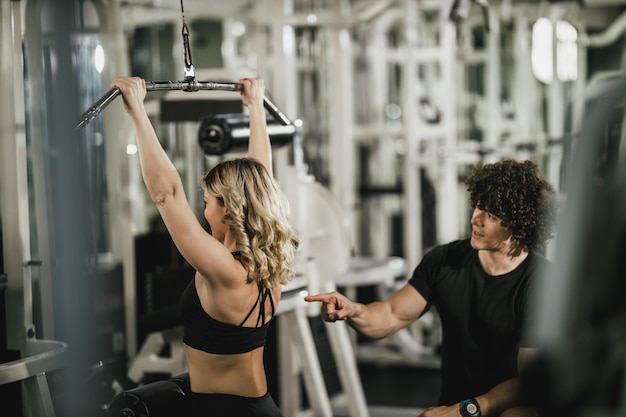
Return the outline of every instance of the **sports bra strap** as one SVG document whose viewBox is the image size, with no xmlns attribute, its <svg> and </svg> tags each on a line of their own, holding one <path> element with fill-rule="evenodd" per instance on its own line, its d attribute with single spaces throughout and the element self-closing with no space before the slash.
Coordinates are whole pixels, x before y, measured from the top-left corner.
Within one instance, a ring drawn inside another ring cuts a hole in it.
<svg viewBox="0 0 626 417">
<path fill-rule="evenodd" d="M 262 297 L 262 290 L 260 289 L 256 300 L 254 304 L 244 319 L 239 326 L 240 327 L 244 326 L 243 325 L 251 315 L 257 305 Z M 260 309 L 263 309 L 264 299 L 261 303 L 261 305 Z M 258 319 L 257 321 L 257 327 L 258 325 Z"/>
<path fill-rule="evenodd" d="M 257 298 L 254 304 L 244 319 L 238 327 L 242 327 L 243 325 L 251 315 L 257 305 L 260 301 L 259 314 L 256 322 L 255 327 L 259 327 L 259 322 L 261 322 L 261 326 L 265 325 L 265 302 L 269 296 L 272 313 L 272 317 L 275 313 L 275 307 L 270 289 L 261 287 L 258 294 Z"/>
<path fill-rule="evenodd" d="M 254 304 L 244 319 L 239 326 L 241 328 L 251 315 L 254 310 L 260 301 L 259 314 L 257 319 L 255 327 L 259 327 L 259 321 L 261 321 L 261 326 L 265 325 L 265 302 L 269 296 L 272 312 L 273 317 L 275 313 L 275 308 L 271 292 L 269 288 L 265 288 L 259 284 L 259 292 L 256 300 Z M 235 257 L 241 256 L 241 252 L 237 251 L 234 251 L 230 253 Z"/>
</svg>

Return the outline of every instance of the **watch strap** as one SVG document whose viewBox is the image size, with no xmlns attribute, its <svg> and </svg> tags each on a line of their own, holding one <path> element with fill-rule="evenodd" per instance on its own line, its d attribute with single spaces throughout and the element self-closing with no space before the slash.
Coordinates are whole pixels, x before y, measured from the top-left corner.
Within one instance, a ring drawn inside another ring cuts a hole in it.
<svg viewBox="0 0 626 417">
<path fill-rule="evenodd" d="M 470 399 L 462 400 L 460 403 L 460 412 L 463 417 L 481 417 L 480 407 L 478 403 L 474 397 Z"/>
</svg>

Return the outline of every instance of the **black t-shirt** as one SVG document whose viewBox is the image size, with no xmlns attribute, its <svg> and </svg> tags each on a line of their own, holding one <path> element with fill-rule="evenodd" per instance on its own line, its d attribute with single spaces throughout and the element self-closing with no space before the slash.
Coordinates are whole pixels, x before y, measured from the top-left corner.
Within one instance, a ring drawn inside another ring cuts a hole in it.
<svg viewBox="0 0 626 417">
<path fill-rule="evenodd" d="M 522 339 L 524 326 L 523 319 L 533 308 L 537 281 L 545 272 L 542 268 L 550 266 L 550 261 L 539 255 L 531 254 L 514 270 L 501 276 L 491 276 L 484 272 L 479 262 L 478 252 L 471 247 L 468 239 L 436 247 L 427 253 L 415 270 L 409 284 L 415 287 L 427 301 L 427 309 L 434 305 L 442 323 L 442 382 L 440 404 L 447 405 L 483 394 L 501 382 L 517 376 L 517 355 L 520 347 L 529 347 Z"/>
</svg>

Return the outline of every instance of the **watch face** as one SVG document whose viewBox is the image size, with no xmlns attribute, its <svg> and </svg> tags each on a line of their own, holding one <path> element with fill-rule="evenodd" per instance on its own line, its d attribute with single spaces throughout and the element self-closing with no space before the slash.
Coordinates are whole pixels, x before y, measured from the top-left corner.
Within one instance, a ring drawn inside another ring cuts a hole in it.
<svg viewBox="0 0 626 417">
<path fill-rule="evenodd" d="M 461 402 L 460 412 L 463 417 L 480 417 L 481 414 L 479 406 L 475 399 L 471 399 L 469 400 L 465 400 Z"/>
</svg>

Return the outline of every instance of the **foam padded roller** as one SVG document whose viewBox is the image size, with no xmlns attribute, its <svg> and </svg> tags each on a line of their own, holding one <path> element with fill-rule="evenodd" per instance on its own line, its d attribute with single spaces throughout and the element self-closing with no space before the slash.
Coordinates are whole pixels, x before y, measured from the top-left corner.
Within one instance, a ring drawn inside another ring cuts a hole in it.
<svg viewBox="0 0 626 417">
<path fill-rule="evenodd" d="M 184 389 L 186 381 L 177 377 L 176 380 L 165 380 L 153 382 L 145 385 L 122 392 L 116 395 L 109 404 L 108 417 L 163 417 L 182 416 L 189 415 L 190 410 L 189 401 Z"/>
</svg>

